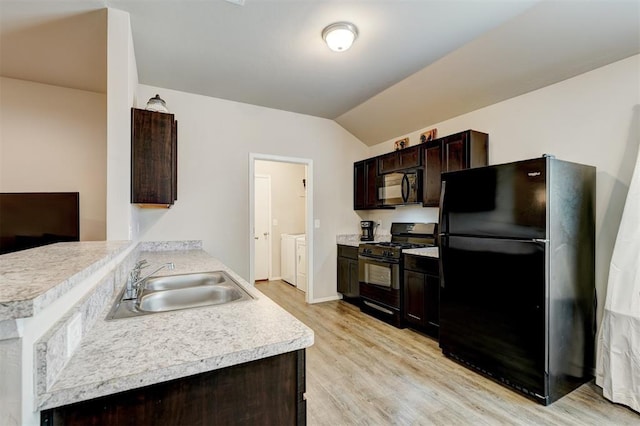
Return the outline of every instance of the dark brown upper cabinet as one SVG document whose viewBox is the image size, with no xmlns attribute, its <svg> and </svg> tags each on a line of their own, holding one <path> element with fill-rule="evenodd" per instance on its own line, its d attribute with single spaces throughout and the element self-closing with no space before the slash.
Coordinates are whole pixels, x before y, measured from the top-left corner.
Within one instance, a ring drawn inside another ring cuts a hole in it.
<svg viewBox="0 0 640 426">
<path fill-rule="evenodd" d="M 424 150 L 425 178 L 423 205 L 436 208 L 439 204 L 441 182 L 440 177 L 441 173 L 483 166 L 488 165 L 488 134 L 472 130 L 462 132 L 428 142 Z"/>
<path fill-rule="evenodd" d="M 173 114 L 164 113 L 132 108 L 131 165 L 131 203 L 137 204 L 143 207 L 170 207 L 177 199 L 177 122 Z"/>
<path fill-rule="evenodd" d="M 421 145 L 417 145 L 412 147 L 392 152 L 378 157 L 378 174 L 384 174 L 406 169 L 418 168 L 422 166 Z"/>
<path fill-rule="evenodd" d="M 377 176 L 377 158 L 372 158 L 354 163 L 354 210 L 374 209 L 378 207 L 376 182 Z"/>
</svg>

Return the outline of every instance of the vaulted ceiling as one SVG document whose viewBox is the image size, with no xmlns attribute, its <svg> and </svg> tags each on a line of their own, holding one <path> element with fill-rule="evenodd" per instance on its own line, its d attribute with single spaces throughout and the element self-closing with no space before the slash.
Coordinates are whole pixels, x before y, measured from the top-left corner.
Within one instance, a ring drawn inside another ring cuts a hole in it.
<svg viewBox="0 0 640 426">
<path fill-rule="evenodd" d="M 106 6 L 129 12 L 140 83 L 333 119 L 365 143 L 373 145 L 438 122 L 537 89 L 633 55 L 640 53 L 640 2 L 636 0 L 581 1 L 497 0 L 430 0 L 330 1 L 244 0 L 244 5 L 222 0 L 145 1 L 135 0 L 18 1 L 0 0 L 0 75 L 102 93 L 106 90 Z M 324 26 L 337 21 L 350 21 L 358 27 L 359 37 L 349 51 L 338 53 L 328 50 L 320 35 Z"/>
</svg>

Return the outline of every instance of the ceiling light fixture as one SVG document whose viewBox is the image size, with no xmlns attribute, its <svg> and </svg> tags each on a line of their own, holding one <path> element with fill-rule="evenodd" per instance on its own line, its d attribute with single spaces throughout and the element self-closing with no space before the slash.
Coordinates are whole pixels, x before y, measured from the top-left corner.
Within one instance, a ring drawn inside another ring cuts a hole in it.
<svg viewBox="0 0 640 426">
<path fill-rule="evenodd" d="M 337 52 L 341 52 L 349 49 L 358 35 L 358 31 L 355 25 L 348 22 L 337 22 L 326 27 L 322 32 L 322 37 L 330 49 Z"/>
</svg>

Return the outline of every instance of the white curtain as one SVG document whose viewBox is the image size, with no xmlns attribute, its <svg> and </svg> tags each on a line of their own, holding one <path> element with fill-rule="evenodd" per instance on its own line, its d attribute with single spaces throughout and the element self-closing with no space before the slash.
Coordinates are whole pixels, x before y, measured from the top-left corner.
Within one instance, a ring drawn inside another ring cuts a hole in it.
<svg viewBox="0 0 640 426">
<path fill-rule="evenodd" d="M 611 262 L 603 319 L 598 336 L 598 351 L 596 377 L 596 384 L 602 387 L 604 396 L 614 402 L 626 405 L 640 413 L 640 152 L 639 152 L 622 217 Z"/>
</svg>

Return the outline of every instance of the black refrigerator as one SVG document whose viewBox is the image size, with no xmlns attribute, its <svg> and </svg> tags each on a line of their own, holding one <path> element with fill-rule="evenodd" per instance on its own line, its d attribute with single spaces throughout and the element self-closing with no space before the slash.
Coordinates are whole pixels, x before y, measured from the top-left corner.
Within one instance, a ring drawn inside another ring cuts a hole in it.
<svg viewBox="0 0 640 426">
<path fill-rule="evenodd" d="M 589 380 L 594 363 L 595 305 L 595 168 L 546 157 L 443 174 L 440 207 L 440 345 L 445 355 L 545 405 L 549 404 Z"/>
</svg>

